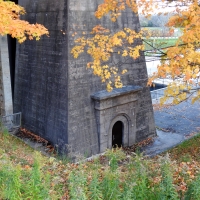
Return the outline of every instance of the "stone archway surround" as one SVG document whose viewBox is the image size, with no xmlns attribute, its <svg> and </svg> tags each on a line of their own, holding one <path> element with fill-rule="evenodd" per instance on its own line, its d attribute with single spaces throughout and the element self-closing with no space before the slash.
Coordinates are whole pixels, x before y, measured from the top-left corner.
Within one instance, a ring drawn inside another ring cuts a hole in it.
<svg viewBox="0 0 200 200">
<path fill-rule="evenodd" d="M 110 150 L 112 147 L 112 130 L 114 125 L 117 121 L 121 121 L 123 124 L 122 142 L 122 146 L 128 146 L 129 141 L 128 137 L 129 139 L 129 126 L 128 119 L 124 116 L 126 115 L 121 114 L 123 115 L 119 115 L 117 116 L 111 121 L 108 133 L 108 143 L 107 145 Z"/>
<path fill-rule="evenodd" d="M 119 89 L 115 89 L 111 92 L 103 91 L 96 93 L 91 96 L 94 100 L 95 114 L 96 118 L 97 128 L 99 143 L 99 153 L 105 152 L 107 148 L 112 148 L 112 128 L 114 124 L 118 121 L 123 121 L 124 127 L 123 146 L 130 146 L 135 143 L 136 133 L 136 115 L 137 105 L 138 93 L 142 88 L 138 86 L 126 86 Z"/>
</svg>

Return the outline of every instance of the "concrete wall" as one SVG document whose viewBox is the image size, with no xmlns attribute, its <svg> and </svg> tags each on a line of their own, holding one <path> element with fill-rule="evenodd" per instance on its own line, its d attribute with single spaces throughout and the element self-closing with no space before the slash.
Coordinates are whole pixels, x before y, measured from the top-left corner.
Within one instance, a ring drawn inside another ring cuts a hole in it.
<svg viewBox="0 0 200 200">
<path fill-rule="evenodd" d="M 65 144 L 71 145 L 73 149 L 87 155 L 99 153 L 99 138 L 95 113 L 94 100 L 90 97 L 94 93 L 103 90 L 105 86 L 98 77 L 93 76 L 91 71 L 86 69 L 86 64 L 90 59 L 85 53 L 75 60 L 69 52 L 74 45 L 74 40 L 73 33 L 77 32 L 77 37 L 81 36 L 83 32 L 89 33 L 94 25 L 100 23 L 114 31 L 126 27 L 130 27 L 137 30 L 139 27 L 138 17 L 130 11 L 124 12 L 119 20 L 115 23 L 111 23 L 108 18 L 104 18 L 100 21 L 93 17 L 94 12 L 101 1 L 97 0 L 60 0 L 59 3 L 55 0 L 50 1 L 46 0 L 19 0 L 19 4 L 25 7 L 27 11 L 25 18 L 31 22 L 36 22 L 44 24 L 50 30 L 50 38 L 44 37 L 38 42 L 28 41 L 17 47 L 17 52 L 15 98 L 14 102 L 15 112 L 22 111 L 23 125 L 30 130 L 42 136 L 51 141 L 55 144 L 59 145 L 60 149 L 65 148 Z M 144 55 L 131 64 L 121 66 L 129 71 L 122 78 L 125 85 L 139 85 L 143 89 L 137 93 L 138 98 L 137 105 L 135 109 L 136 128 L 135 126 L 136 141 L 139 141 L 147 137 L 155 134 L 155 130 L 152 105 L 149 91 L 146 87 L 147 78 L 147 74 Z"/>
<path fill-rule="evenodd" d="M 15 112 L 22 111 L 22 122 L 23 126 L 60 146 L 64 146 L 67 142 L 68 114 L 67 116 L 68 104 L 68 70 L 67 66 L 68 54 L 68 47 L 67 35 L 63 35 L 60 30 L 66 30 L 67 24 L 67 14 L 68 10 L 67 3 L 63 0 L 56 1 L 40 0 L 41 1 L 33 0 L 20 0 L 19 4 L 25 7 L 27 12 L 25 19 L 32 23 L 38 22 L 44 24 L 49 29 L 50 37 L 44 37 L 39 41 L 27 41 L 21 45 L 17 45 L 16 74 L 15 91 L 14 108 Z"/>
<path fill-rule="evenodd" d="M 82 55 L 77 61 L 69 54 L 69 63 L 68 67 L 69 71 L 69 88 L 68 92 L 69 96 L 69 117 L 68 121 L 69 127 L 69 143 L 73 144 L 83 152 L 96 153 L 99 145 L 98 142 L 97 124 L 94 113 L 94 102 L 90 100 L 90 95 L 95 92 L 105 89 L 105 85 L 102 85 L 99 79 L 86 70 L 86 64 L 89 59 L 87 55 Z M 112 23 L 108 18 L 104 18 L 100 21 L 95 19 L 93 15 L 100 1 L 94 0 L 77 1 L 71 0 L 69 3 L 69 10 L 68 29 L 70 30 L 68 35 L 69 39 L 69 50 L 74 46 L 74 37 L 71 36 L 75 32 L 77 33 L 77 37 L 82 35 L 83 32 L 89 33 L 95 24 L 100 24 L 114 31 L 127 27 L 137 30 L 139 29 L 139 18 L 129 10 L 123 13 L 116 23 Z M 141 58 L 128 65 L 124 65 L 120 68 L 128 69 L 128 72 L 122 78 L 124 85 L 137 85 L 142 86 L 142 90 L 138 95 L 138 105 L 136 108 L 136 141 L 140 141 L 146 137 L 155 134 L 155 130 L 152 106 L 151 103 L 151 97 L 148 88 L 146 88 L 147 78 L 148 80 L 147 73 L 144 57 L 142 56 Z"/>
<path fill-rule="evenodd" d="M 11 90 L 10 71 L 9 62 L 8 47 L 7 40 L 7 36 L 0 36 L 0 115 L 8 115 L 13 113 L 13 107 Z"/>
</svg>

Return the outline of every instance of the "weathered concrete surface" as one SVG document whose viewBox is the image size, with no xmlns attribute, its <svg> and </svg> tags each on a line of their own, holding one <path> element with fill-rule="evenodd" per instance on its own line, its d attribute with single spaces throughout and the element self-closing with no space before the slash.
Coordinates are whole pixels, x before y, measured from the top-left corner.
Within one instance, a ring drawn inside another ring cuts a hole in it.
<svg viewBox="0 0 200 200">
<path fill-rule="evenodd" d="M 101 83 L 100 79 L 92 75 L 91 71 L 86 69 L 86 63 L 91 59 L 85 54 L 81 55 L 76 61 L 70 53 L 71 48 L 74 46 L 74 40 L 73 33 L 77 33 L 76 37 L 81 36 L 83 32 L 90 33 L 92 27 L 96 24 L 101 24 L 115 31 L 124 27 L 130 27 L 138 31 L 139 27 L 138 16 L 134 15 L 131 11 L 124 12 L 116 23 L 111 23 L 108 18 L 104 18 L 100 21 L 93 17 L 94 12 L 101 1 L 97 0 L 62 0 L 58 1 L 54 0 L 50 1 L 46 0 L 19 0 L 19 4 L 25 7 L 27 11 L 25 18 L 31 22 L 36 22 L 44 24 L 50 30 L 50 38 L 44 37 L 38 42 L 28 41 L 17 47 L 16 78 L 14 106 L 15 112 L 22 111 L 23 126 L 47 139 L 55 145 L 57 144 L 61 151 L 65 149 L 66 145 L 71 145 L 74 150 L 81 152 L 87 156 L 94 154 L 99 153 L 100 147 L 99 134 L 95 112 L 94 101 L 90 96 L 94 93 L 105 89 L 105 85 Z M 147 78 L 147 73 L 144 56 L 130 64 L 122 65 L 122 69 L 126 69 L 129 71 L 122 78 L 124 85 L 136 85 L 142 87 L 142 90 L 137 92 L 137 103 L 130 108 L 135 110 L 134 114 L 135 124 L 134 131 L 127 134 L 135 134 L 135 140 L 136 142 L 150 136 L 155 135 L 155 130 L 152 105 L 149 90 L 146 86 Z M 119 117 L 123 115 L 123 111 L 120 110 Z M 112 116 L 113 119 L 118 116 Z"/>
<path fill-rule="evenodd" d="M 0 115 L 8 115 L 13 113 L 13 108 L 12 99 L 11 88 L 10 73 L 9 62 L 8 47 L 7 40 L 7 36 L 0 36 Z"/>
<path fill-rule="evenodd" d="M 191 104 L 191 100 L 190 100 L 183 102 L 178 105 L 173 106 L 154 111 L 155 121 L 156 125 L 158 128 L 157 132 L 158 136 L 153 143 L 143 148 L 143 151 L 148 155 L 152 156 L 160 153 L 175 146 L 198 133 L 199 133 L 200 129 L 200 103 L 198 102 Z"/>
<path fill-rule="evenodd" d="M 136 112 L 138 97 L 138 91 L 142 90 L 142 87 L 136 86 L 132 86 L 128 85 L 130 86 L 125 86 L 119 89 L 113 89 L 112 93 L 105 90 L 95 93 L 91 96 L 95 103 L 95 111 L 96 121 L 99 138 L 99 143 L 100 153 L 105 152 L 107 148 L 112 148 L 112 130 L 114 125 L 117 121 L 121 121 L 123 124 L 123 131 L 122 146 L 132 146 L 136 141 Z"/>
</svg>

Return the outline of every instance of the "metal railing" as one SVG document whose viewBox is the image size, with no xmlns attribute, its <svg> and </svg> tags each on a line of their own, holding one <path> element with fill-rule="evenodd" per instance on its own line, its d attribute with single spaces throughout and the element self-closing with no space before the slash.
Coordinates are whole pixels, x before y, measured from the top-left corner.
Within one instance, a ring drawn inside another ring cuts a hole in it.
<svg viewBox="0 0 200 200">
<path fill-rule="evenodd" d="M 18 128 L 21 126 L 21 112 L 17 113 L 4 116 L 1 117 L 1 122 L 0 120 L 1 126 L 2 127 L 4 127 L 8 129 L 9 131 L 13 129 Z"/>
<path fill-rule="evenodd" d="M 164 92 L 166 88 L 167 87 L 156 90 L 151 91 L 151 96 L 152 100 L 157 99 L 159 99 L 164 96 Z"/>
</svg>

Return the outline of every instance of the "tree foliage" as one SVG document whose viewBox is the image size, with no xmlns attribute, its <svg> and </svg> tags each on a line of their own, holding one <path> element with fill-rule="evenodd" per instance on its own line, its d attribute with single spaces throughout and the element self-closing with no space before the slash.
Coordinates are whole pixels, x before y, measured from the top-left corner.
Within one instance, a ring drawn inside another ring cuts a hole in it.
<svg viewBox="0 0 200 200">
<path fill-rule="evenodd" d="M 167 26 L 172 27 L 180 27 L 182 30 L 182 36 L 180 36 L 175 46 L 167 48 L 163 53 L 162 57 L 162 61 L 160 66 L 158 66 L 158 73 L 153 76 L 150 82 L 156 78 L 160 77 L 164 78 L 168 77 L 175 81 L 168 86 L 165 97 L 162 100 L 163 102 L 170 97 L 174 97 L 173 98 L 174 103 L 178 103 L 182 101 L 188 97 L 188 93 L 195 90 L 195 95 L 193 98 L 193 103 L 200 98 L 200 91 L 197 89 L 200 83 L 199 79 L 200 61 L 200 54 L 199 50 L 200 44 L 200 9 L 198 1 L 195 0 L 187 7 L 188 8 L 178 12 L 171 18 L 167 24 Z"/>
<path fill-rule="evenodd" d="M 175 27 L 181 28 L 182 34 L 179 38 L 175 46 L 167 47 L 163 49 L 159 49 L 159 55 L 162 61 L 160 66 L 158 66 L 158 72 L 153 75 L 149 80 L 150 85 L 155 79 L 160 77 L 165 78 L 167 77 L 173 80 L 174 82 L 168 86 L 165 97 L 162 101 L 164 101 L 170 97 L 174 97 L 174 103 L 178 103 L 188 97 L 187 92 L 193 89 L 194 83 L 199 85 L 200 57 L 199 47 L 200 35 L 200 9 L 198 0 L 178 0 L 174 1 L 154 0 L 140 0 L 136 2 L 135 0 L 104 0 L 104 2 L 98 6 L 95 17 L 99 19 L 106 15 L 110 16 L 111 21 L 115 22 L 123 10 L 130 9 L 137 14 L 139 9 L 141 14 L 147 17 L 151 16 L 157 9 L 162 8 L 162 15 L 164 10 L 168 10 L 165 8 L 175 8 L 169 12 L 173 13 L 166 26 L 170 27 L 172 32 Z M 87 66 L 93 69 L 93 74 L 100 76 L 102 81 L 107 83 L 107 90 L 111 91 L 113 87 L 122 87 L 121 74 L 127 71 L 119 72 L 119 65 L 111 63 L 111 57 L 115 54 L 119 54 L 121 56 L 121 61 L 125 64 L 128 59 L 137 59 L 140 55 L 140 53 L 145 51 L 143 44 L 137 42 L 138 39 L 145 40 L 145 38 L 150 37 L 150 35 L 139 31 L 131 30 L 130 28 L 126 28 L 115 33 L 111 33 L 106 29 L 100 26 L 95 26 L 89 38 L 83 37 L 76 40 L 76 46 L 71 50 L 76 59 L 82 52 L 86 52 L 92 57 L 92 62 L 88 63 Z M 197 92 L 197 96 L 192 100 L 194 101 L 200 98 L 200 92 Z"/>
<path fill-rule="evenodd" d="M 140 52 L 144 50 L 144 46 L 139 39 L 142 38 L 143 32 L 142 30 L 138 31 L 128 28 L 118 31 L 114 33 L 107 29 L 99 25 L 94 27 L 91 33 L 91 36 L 87 38 L 84 35 L 82 38 L 78 38 L 75 42 L 78 44 L 71 51 L 76 59 L 81 53 L 86 51 L 91 57 L 92 61 L 87 64 L 87 67 L 92 69 L 94 74 L 101 78 L 102 82 L 106 82 L 108 92 L 114 88 L 112 87 L 121 88 L 122 86 L 121 75 L 125 73 L 128 70 L 120 70 L 120 63 L 127 63 L 131 59 L 136 59 L 140 56 Z M 99 19 L 108 14 L 112 22 L 115 22 L 120 15 L 121 15 L 121 11 L 125 10 L 127 7 L 131 8 L 133 12 L 137 12 L 137 6 L 135 1 L 113 0 L 115 1 L 105 0 L 103 4 L 99 5 L 99 6 L 94 16 Z M 121 62 L 114 62 L 115 58 L 121 56 Z"/>
<path fill-rule="evenodd" d="M 41 36 L 45 34 L 48 35 L 48 31 L 43 25 L 37 24 L 31 24 L 26 21 L 20 19 L 20 15 L 26 14 L 24 8 L 18 5 L 17 5 L 13 2 L 8 1 L 0 0 L 0 34 L 3 35 L 9 34 L 10 35 L 14 38 L 16 38 L 19 42 L 20 43 L 24 42 L 27 38 L 31 40 L 35 38 L 37 40 L 39 40 Z"/>
<path fill-rule="evenodd" d="M 137 32 L 128 28 L 120 31 L 113 34 L 109 32 L 110 31 L 100 26 L 96 26 L 92 32 L 93 36 L 88 38 L 83 37 L 76 40 L 79 45 L 74 47 L 71 51 L 76 59 L 82 51 L 83 53 L 86 48 L 88 54 L 92 57 L 93 61 L 88 63 L 87 67 L 92 69 L 94 74 L 101 77 L 102 82 L 107 82 L 107 90 L 110 91 L 113 89 L 113 79 L 115 88 L 121 88 L 122 84 L 120 74 L 126 73 L 126 70 L 119 71 L 118 65 L 116 63 L 112 65 L 108 64 L 113 54 L 119 54 L 123 57 L 129 57 L 136 60 L 140 55 L 140 50 L 144 50 L 144 46 L 141 44 L 135 46 L 134 44 L 135 40 L 142 37 L 142 32 Z"/>
</svg>

